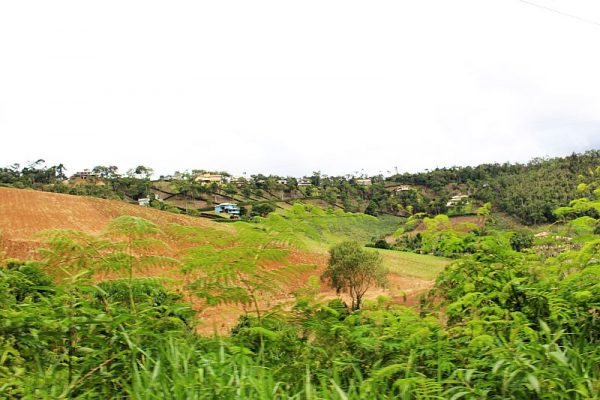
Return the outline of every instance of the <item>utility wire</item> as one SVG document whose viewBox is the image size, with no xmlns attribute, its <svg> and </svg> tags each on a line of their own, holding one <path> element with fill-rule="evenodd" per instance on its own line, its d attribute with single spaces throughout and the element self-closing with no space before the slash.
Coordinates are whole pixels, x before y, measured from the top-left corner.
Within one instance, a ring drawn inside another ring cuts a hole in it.
<svg viewBox="0 0 600 400">
<path fill-rule="evenodd" d="M 565 16 L 584 22 L 598 26 L 600 26 L 600 22 L 598 22 L 591 20 L 586 19 L 582 17 L 564 12 L 550 7 L 539 4 L 526 0 L 518 0 L 523 3 L 524 3 L 552 12 Z"/>
</svg>

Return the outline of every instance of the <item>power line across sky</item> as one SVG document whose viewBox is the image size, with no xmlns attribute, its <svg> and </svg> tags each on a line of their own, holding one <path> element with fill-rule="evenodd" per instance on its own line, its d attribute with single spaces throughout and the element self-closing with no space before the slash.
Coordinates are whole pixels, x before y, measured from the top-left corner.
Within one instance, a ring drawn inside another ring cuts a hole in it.
<svg viewBox="0 0 600 400">
<path fill-rule="evenodd" d="M 544 10 L 562 15 L 571 18 L 578 20 L 582 22 L 592 24 L 600 27 L 600 22 L 589 19 L 573 14 L 551 7 L 545 5 L 530 1 L 526 0 L 518 0 L 521 2 Z"/>
</svg>

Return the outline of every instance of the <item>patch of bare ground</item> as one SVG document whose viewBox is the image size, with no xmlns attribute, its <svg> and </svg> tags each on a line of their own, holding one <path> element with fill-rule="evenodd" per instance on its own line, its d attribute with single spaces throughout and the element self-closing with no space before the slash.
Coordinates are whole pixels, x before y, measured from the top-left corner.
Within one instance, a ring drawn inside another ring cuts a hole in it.
<svg viewBox="0 0 600 400">
<path fill-rule="evenodd" d="M 34 258 L 34 249 L 40 246 L 40 242 L 35 235 L 40 231 L 51 229 L 69 229 L 78 230 L 90 233 L 99 233 L 104 229 L 110 220 L 123 215 L 129 215 L 142 217 L 160 225 L 175 223 L 184 225 L 205 226 L 216 225 L 209 220 L 180 215 L 112 200 L 107 200 L 84 196 L 78 196 L 21 189 L 4 188 L 0 187 L 0 243 L 9 257 L 24 258 Z"/>
<path fill-rule="evenodd" d="M 264 314 L 276 307 L 289 310 L 295 302 L 295 298 L 291 293 L 306 286 L 308 279 L 311 275 L 320 276 L 325 269 L 327 258 L 324 254 L 312 254 L 293 252 L 288 261 L 301 264 L 313 264 L 317 266 L 314 270 L 304 272 L 296 276 L 282 289 L 281 294 L 264 296 L 259 303 L 259 310 Z M 235 325 L 242 314 L 246 312 L 256 314 L 251 306 L 244 307 L 227 304 L 206 308 L 202 302 L 190 296 L 186 298 L 190 300 L 199 314 L 200 323 L 197 328 L 198 333 L 206 335 L 218 334 L 223 335 L 228 333 Z M 393 303 L 400 304 L 411 307 L 416 307 L 419 303 L 419 296 L 430 289 L 433 285 L 433 281 L 399 275 L 392 273 L 388 276 L 389 284 L 387 288 L 370 288 L 365 295 L 365 300 L 375 300 L 380 296 L 389 297 Z M 351 302 L 349 296 L 344 293 L 337 294 L 335 290 L 329 287 L 325 283 L 320 282 L 320 291 L 316 298 L 321 301 L 328 301 L 339 297 L 349 305 Z"/>
</svg>

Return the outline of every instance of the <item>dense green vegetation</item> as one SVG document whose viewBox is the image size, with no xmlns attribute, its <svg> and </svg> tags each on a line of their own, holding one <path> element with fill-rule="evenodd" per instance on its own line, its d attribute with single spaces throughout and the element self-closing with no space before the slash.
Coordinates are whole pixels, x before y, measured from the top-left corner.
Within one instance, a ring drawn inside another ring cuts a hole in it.
<svg viewBox="0 0 600 400">
<path fill-rule="evenodd" d="M 547 159 L 535 159 L 526 164 L 484 164 L 474 167 L 440 168 L 423 173 L 395 175 L 388 179 L 392 181 L 423 186 L 432 189 L 436 196 L 447 200 L 449 196 L 449 189 L 455 187 L 466 193 L 471 193 L 475 199 L 484 202 L 491 202 L 501 210 L 518 218 L 526 224 L 536 224 L 555 221 L 554 209 L 578 197 L 577 190 L 578 176 L 589 174 L 600 162 L 600 151 L 593 150 L 582 154 L 574 154 L 570 156 Z M 415 209 L 415 211 L 426 211 L 423 209 Z"/>
<path fill-rule="evenodd" d="M 215 227 L 159 226 L 137 217 L 118 217 L 100 235 L 66 230 L 44 232 L 45 245 L 36 261 L 0 260 L 0 399 L 112 398 L 157 399 L 238 399 L 599 399 L 600 388 L 600 168 L 589 172 L 575 187 L 580 197 L 552 210 L 559 222 L 536 235 L 524 228 L 513 231 L 498 228 L 486 204 L 475 211 L 477 223 L 452 224 L 447 215 L 413 215 L 405 221 L 395 217 L 380 218 L 298 204 L 269 215 Z M 285 283 L 306 272 L 314 271 L 314 265 L 288 262 L 290 253 L 309 249 L 321 251 L 331 245 L 329 268 L 320 278 L 341 291 L 349 290 L 355 273 L 374 277 L 370 285 L 384 283 L 382 264 L 393 272 L 395 260 L 413 260 L 408 276 L 436 279 L 433 288 L 422 297 L 419 309 L 408 308 L 384 296 L 369 300 L 355 298 L 349 306 L 340 299 L 322 301 L 316 274 L 306 281 L 306 286 L 286 294 Z M 201 336 L 195 330 L 201 322 L 187 300 L 202 299 L 204 307 L 227 303 L 237 304 L 245 312 L 227 336 Z M 389 249 L 363 249 L 356 243 L 343 242 L 349 238 L 386 247 L 380 239 L 395 230 L 399 242 L 392 247 L 455 258 L 455 262 Z M 285 307 L 265 308 L 261 301 L 276 294 L 293 295 Z M 167 277 L 139 278 L 135 272 L 165 268 L 178 273 Z"/>
<path fill-rule="evenodd" d="M 600 252 L 600 239 L 597 235 L 598 220 L 588 215 L 600 200 L 596 182 L 578 186 L 581 193 L 593 192 L 592 196 L 576 200 L 555 213 L 566 222 L 556 235 L 571 235 L 570 246 L 553 255 L 543 250 L 552 244 L 547 238 L 530 244 L 528 233 L 479 230 L 475 246 L 438 275 L 434 288 L 423 298 L 420 312 L 398 305 L 383 297 L 353 309 L 339 300 L 320 302 L 312 280 L 297 294 L 291 311 L 276 308 L 264 313 L 252 305 L 268 292 L 280 289 L 280 283 L 299 269 L 283 268 L 280 273 L 265 267 L 262 261 L 283 260 L 290 248 L 386 225 L 371 216 L 328 213 L 321 209 L 298 205 L 283 213 L 227 226 L 220 230 L 175 226 L 163 231 L 143 219 L 121 216 L 100 236 L 60 231 L 46 233 L 47 245 L 39 261 L 4 260 L 0 275 L 0 398 L 46 399 L 69 398 L 202 399 L 242 398 L 261 399 L 437 399 L 596 399 L 600 390 Z M 196 335 L 194 312 L 169 282 L 150 278 L 133 278 L 131 271 L 167 263 L 182 269 L 187 287 L 209 304 L 232 302 L 249 307 L 229 336 L 207 337 Z M 456 234 L 441 216 L 428 222 L 431 244 Z M 119 278 L 94 284 L 91 272 L 109 269 Z M 183 253 L 171 257 L 168 251 L 170 240 L 187 244 Z"/>
<path fill-rule="evenodd" d="M 203 170 L 173 174 L 151 182 L 152 169 L 141 165 L 120 175 L 116 166 L 96 166 L 91 170 L 95 178 L 90 180 L 79 180 L 76 184 L 67 181 L 65 165 L 46 166 L 42 159 L 22 167 L 18 164 L 0 168 L 0 185 L 82 195 L 87 195 L 131 201 L 156 194 L 178 197 L 178 204 L 153 200 L 151 206 L 174 212 L 184 212 L 191 215 L 199 215 L 200 210 L 189 205 L 196 200 L 203 200 L 208 210 L 217 196 L 243 204 L 243 216 L 266 215 L 275 210 L 277 202 L 292 204 L 297 201 L 316 199 L 332 208 L 352 212 L 362 212 L 373 215 L 394 215 L 406 217 L 421 213 L 431 217 L 439 214 L 456 215 L 473 215 L 479 205 L 490 202 L 495 210 L 502 211 L 528 225 L 555 222 L 557 218 L 553 210 L 577 197 L 577 180 L 580 175 L 587 175 L 600 161 L 600 151 L 594 150 L 585 153 L 548 159 L 537 158 L 525 164 L 484 164 L 477 166 L 442 168 L 414 174 L 397 174 L 385 178 L 381 175 L 371 177 L 367 186 L 356 176 L 330 176 L 317 172 L 299 182 L 296 178 L 257 174 L 232 183 L 202 183 L 194 180 Z M 471 196 L 468 199 L 452 204 L 450 198 L 459 194 Z M 409 185 L 402 190 L 395 191 L 401 185 Z M 231 178 L 229 174 L 222 172 L 222 177 Z"/>
</svg>

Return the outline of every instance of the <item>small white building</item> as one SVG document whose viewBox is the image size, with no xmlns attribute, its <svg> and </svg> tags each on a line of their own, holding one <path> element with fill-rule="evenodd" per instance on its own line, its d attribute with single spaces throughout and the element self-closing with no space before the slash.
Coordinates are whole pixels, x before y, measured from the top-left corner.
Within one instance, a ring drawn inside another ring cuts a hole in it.
<svg viewBox="0 0 600 400">
<path fill-rule="evenodd" d="M 224 180 L 223 175 L 217 174 L 208 173 L 204 173 L 195 177 L 194 180 L 199 183 L 222 183 Z"/>
<path fill-rule="evenodd" d="M 92 179 L 93 180 L 98 178 L 98 175 L 94 172 L 93 172 L 88 169 L 84 169 L 83 171 L 77 172 L 71 176 L 71 179 L 75 179 L 84 180 Z"/>
<path fill-rule="evenodd" d="M 233 184 L 237 186 L 242 186 L 247 184 L 248 183 L 247 179 L 243 176 L 235 176 L 230 179 L 229 183 Z"/>
<path fill-rule="evenodd" d="M 452 196 L 445 206 L 449 207 L 454 206 L 459 204 L 459 203 L 468 201 L 469 197 L 469 195 L 454 195 L 456 196 Z"/>
<path fill-rule="evenodd" d="M 357 185 L 362 186 L 368 186 L 372 185 L 372 183 L 371 179 L 367 178 L 365 179 L 356 179 L 355 181 Z"/>
<path fill-rule="evenodd" d="M 138 201 L 139 206 L 143 206 L 146 207 L 150 206 L 150 201 L 152 200 L 148 197 L 143 197 L 145 198 L 139 198 Z"/>
<path fill-rule="evenodd" d="M 101 178 L 100 175 L 88 169 L 84 169 L 83 171 L 80 171 L 72 175 L 69 179 L 64 182 L 72 185 L 89 184 L 93 184 L 97 186 L 104 186 L 105 184 L 104 179 Z"/>
<path fill-rule="evenodd" d="M 309 179 L 305 179 L 303 178 L 298 180 L 298 187 L 305 187 L 312 186 L 312 184 L 310 180 Z"/>
<path fill-rule="evenodd" d="M 395 189 L 396 193 L 408 191 L 412 190 L 412 187 L 407 185 L 401 185 Z"/>
</svg>

